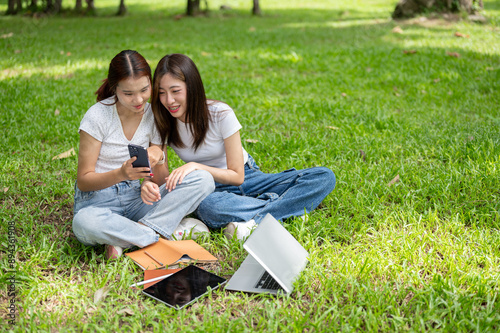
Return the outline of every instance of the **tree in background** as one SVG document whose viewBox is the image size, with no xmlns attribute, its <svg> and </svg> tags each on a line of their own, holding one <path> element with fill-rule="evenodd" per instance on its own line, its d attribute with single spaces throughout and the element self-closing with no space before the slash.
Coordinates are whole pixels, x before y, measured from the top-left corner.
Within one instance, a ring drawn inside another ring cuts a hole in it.
<svg viewBox="0 0 500 333">
<path fill-rule="evenodd" d="M 198 14 L 201 12 L 200 5 L 200 0 L 187 0 L 187 2 L 186 15 L 191 16 L 193 16 Z M 208 10 L 208 4 L 206 0 L 205 2 L 206 6 L 206 10 Z"/>
<path fill-rule="evenodd" d="M 18 12 L 22 10 L 22 0 L 8 0 L 8 8 L 6 12 L 6 15 L 14 15 Z"/>
<path fill-rule="evenodd" d="M 60 12 L 62 8 L 62 0 L 46 0 L 47 5 L 46 6 L 46 11 L 50 13 L 60 13 Z"/>
<path fill-rule="evenodd" d="M 469 14 L 472 14 L 483 8 L 483 0 L 400 0 L 395 9 L 392 15 L 393 18 L 408 18 L 424 12 L 432 11 L 437 12 L 456 12 L 463 11 Z"/>
<path fill-rule="evenodd" d="M 45 7 L 41 8 L 42 11 L 48 13 L 53 14 L 57 14 L 61 12 L 62 8 L 62 0 L 46 0 L 42 2 L 44 3 Z M 8 8 L 5 14 L 8 15 L 14 15 L 22 11 L 23 0 L 8 0 Z M 92 15 L 96 15 L 96 9 L 94 4 L 94 0 L 85 0 L 87 6 L 86 13 Z M 39 10 L 38 4 L 38 0 L 26 0 L 23 2 L 30 5 L 26 8 L 32 12 Z M 127 12 L 127 8 L 125 4 L 125 0 L 120 0 L 117 15 L 125 15 Z M 82 12 L 83 8 L 83 0 L 75 0 L 75 11 Z"/>
<path fill-rule="evenodd" d="M 189 16 L 193 16 L 198 14 L 202 12 L 200 8 L 200 0 L 187 0 L 187 4 L 186 15 Z M 254 15 L 261 15 L 261 12 L 259 4 L 259 0 L 253 0 L 253 4 L 252 13 Z M 208 12 L 208 0 L 205 0 L 205 12 Z"/>
<path fill-rule="evenodd" d="M 38 0 L 31 0 L 30 5 L 28 7 L 29 10 L 34 11 L 38 8 Z"/>
<path fill-rule="evenodd" d="M 41 9 L 47 13 L 56 14 L 60 13 L 62 9 L 62 0 L 44 0 L 45 8 Z M 14 15 L 22 11 L 23 4 L 23 0 L 12 0 L 8 0 L 8 8 L 5 14 L 8 15 Z M 193 16 L 201 13 L 200 4 L 201 0 L 187 0 L 187 4 L 186 15 Z M 95 15 L 96 13 L 96 9 L 94 4 L 94 0 L 85 0 L 87 5 L 86 14 Z M 38 0 L 24 0 L 26 4 L 30 3 L 27 8 L 32 12 L 36 12 L 38 9 Z M 127 14 L 127 8 L 125 4 L 125 0 L 120 0 L 117 15 L 121 16 Z M 253 0 L 252 15 L 261 15 L 261 11 L 259 3 L 259 0 Z M 83 0 L 75 0 L 75 12 L 83 12 Z M 208 0 L 205 0 L 205 12 L 208 12 Z"/>
<path fill-rule="evenodd" d="M 253 5 L 252 14 L 255 15 L 261 15 L 261 12 L 259 4 L 259 0 L 253 0 Z"/>
<path fill-rule="evenodd" d="M 125 5 L 125 0 L 120 0 L 119 8 L 117 14 L 118 16 L 122 16 L 126 14 L 127 13 L 127 9 Z"/>
<path fill-rule="evenodd" d="M 86 13 L 92 15 L 96 15 L 96 11 L 94 3 L 94 0 L 85 0 L 87 4 L 87 8 Z"/>
</svg>

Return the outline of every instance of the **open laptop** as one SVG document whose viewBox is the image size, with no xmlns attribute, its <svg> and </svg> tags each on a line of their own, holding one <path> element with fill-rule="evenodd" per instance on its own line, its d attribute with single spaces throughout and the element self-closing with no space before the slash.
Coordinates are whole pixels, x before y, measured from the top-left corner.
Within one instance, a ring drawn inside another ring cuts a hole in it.
<svg viewBox="0 0 500 333">
<path fill-rule="evenodd" d="M 293 283 L 308 263 L 308 253 L 288 231 L 271 215 L 267 214 L 243 245 L 245 249 L 249 254 L 235 273 L 227 283 L 225 289 L 255 293 L 291 293 L 293 289 Z"/>
</svg>

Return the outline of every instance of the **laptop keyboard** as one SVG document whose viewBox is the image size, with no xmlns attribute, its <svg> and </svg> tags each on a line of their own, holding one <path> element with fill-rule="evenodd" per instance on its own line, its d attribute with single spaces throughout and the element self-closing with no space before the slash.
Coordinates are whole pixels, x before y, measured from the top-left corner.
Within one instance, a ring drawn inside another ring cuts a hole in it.
<svg viewBox="0 0 500 333">
<path fill-rule="evenodd" d="M 281 288 L 278 282 L 266 271 L 264 273 L 256 285 L 255 288 L 277 290 Z"/>
</svg>

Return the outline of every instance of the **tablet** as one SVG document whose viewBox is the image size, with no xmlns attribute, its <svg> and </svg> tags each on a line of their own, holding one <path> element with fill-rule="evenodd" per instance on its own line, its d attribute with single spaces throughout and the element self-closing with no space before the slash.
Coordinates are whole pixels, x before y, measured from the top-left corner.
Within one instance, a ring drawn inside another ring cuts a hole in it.
<svg viewBox="0 0 500 333">
<path fill-rule="evenodd" d="M 218 276 L 193 265 L 190 265 L 141 291 L 146 295 L 163 303 L 170 307 L 177 309 L 181 309 L 193 303 L 197 300 L 211 291 L 218 288 L 226 283 L 226 279 Z"/>
</svg>

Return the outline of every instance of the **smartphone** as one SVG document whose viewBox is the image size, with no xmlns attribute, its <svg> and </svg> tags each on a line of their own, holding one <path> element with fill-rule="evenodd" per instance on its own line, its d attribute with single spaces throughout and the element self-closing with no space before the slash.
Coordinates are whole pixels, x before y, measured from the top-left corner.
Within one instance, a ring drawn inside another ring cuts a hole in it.
<svg viewBox="0 0 500 333">
<path fill-rule="evenodd" d="M 190 305 L 213 290 L 218 288 L 226 283 L 226 279 L 218 276 L 205 270 L 193 265 L 189 265 L 181 270 L 174 273 L 157 283 L 143 290 L 142 293 L 175 309 L 181 309 Z"/>
<path fill-rule="evenodd" d="M 147 177 L 151 177 L 152 176 L 152 172 L 149 161 L 148 154 L 147 150 L 141 146 L 132 144 L 129 144 L 128 146 L 130 157 L 132 157 L 136 156 L 137 158 L 132 164 L 133 167 L 148 167 L 149 171 Z"/>
</svg>

